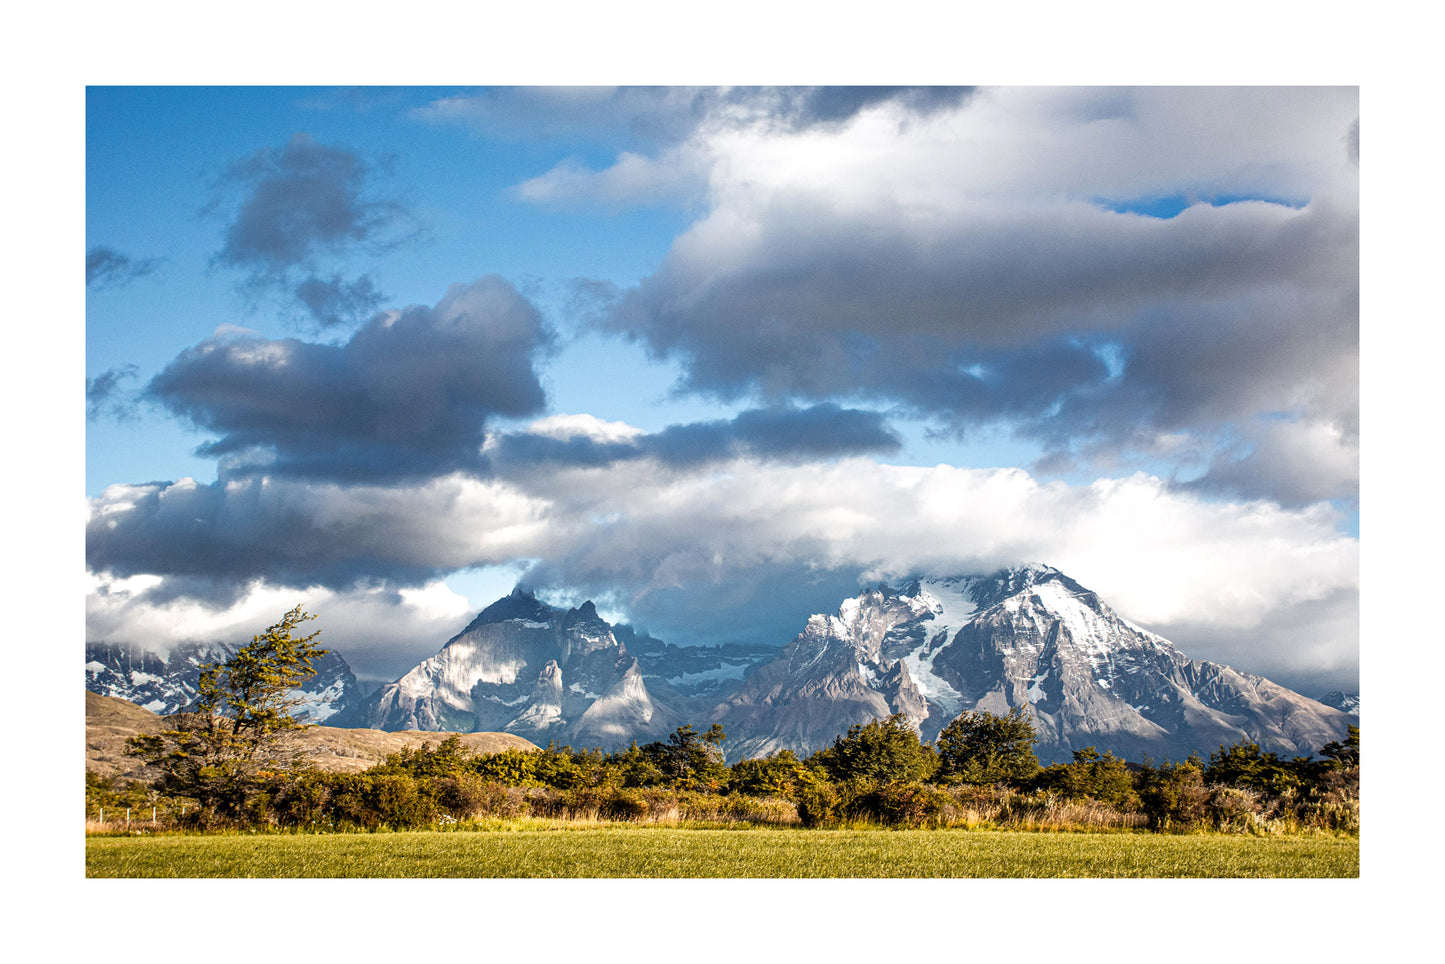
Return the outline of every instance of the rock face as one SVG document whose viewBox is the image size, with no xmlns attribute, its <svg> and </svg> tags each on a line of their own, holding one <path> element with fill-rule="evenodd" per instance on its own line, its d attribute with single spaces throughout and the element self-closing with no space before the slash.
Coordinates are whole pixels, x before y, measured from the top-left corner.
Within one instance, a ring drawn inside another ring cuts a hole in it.
<svg viewBox="0 0 1445 964">
<path fill-rule="evenodd" d="M 235 648 L 223 643 L 192 643 L 179 646 L 164 656 L 133 644 L 96 642 L 86 645 L 86 689 L 97 694 L 126 700 L 157 714 L 165 715 L 177 712 L 190 705 L 199 695 L 198 686 L 202 664 L 223 662 L 235 654 Z M 292 691 L 292 696 L 303 701 L 293 715 L 309 723 L 321 723 L 344 713 L 360 699 L 358 682 L 345 660 L 334 651 L 313 661 L 316 672 L 301 689 Z"/>
<path fill-rule="evenodd" d="M 488 607 L 435 655 L 397 680 L 385 686 L 354 713 L 343 718 L 344 724 L 390 730 L 504 731 L 514 733 L 544 745 L 551 740 L 581 746 L 622 747 L 634 739 L 645 742 L 663 738 L 686 721 L 684 712 L 653 695 L 644 679 L 642 668 L 590 602 L 566 611 L 549 606 L 520 589 Z"/>
<path fill-rule="evenodd" d="M 958 714 L 978 709 L 998 713 L 1022 706 L 1032 718 L 1040 739 L 1036 751 L 1043 762 L 1068 761 L 1073 750 L 1092 745 L 1129 759 L 1177 760 L 1246 738 L 1282 755 L 1310 755 L 1326 742 L 1344 738 L 1353 717 L 1259 677 L 1184 656 L 1171 643 L 1124 620 L 1094 594 L 1054 568 L 1032 564 L 989 575 L 915 580 L 899 587 L 871 589 L 843 603 L 836 616 L 815 615 L 776 661 L 757 668 L 740 690 L 719 703 L 712 716 L 729 732 L 729 758 L 737 759 L 787 748 L 803 754 L 827 745 L 854 724 L 901 712 L 931 741 Z"/>
</svg>

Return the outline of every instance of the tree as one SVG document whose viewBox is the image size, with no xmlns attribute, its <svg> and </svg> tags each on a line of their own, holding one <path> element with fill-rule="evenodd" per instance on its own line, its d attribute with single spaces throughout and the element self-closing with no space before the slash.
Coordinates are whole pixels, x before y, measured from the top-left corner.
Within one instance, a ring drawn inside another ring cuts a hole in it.
<svg viewBox="0 0 1445 964">
<path fill-rule="evenodd" d="M 714 723 L 706 733 L 699 735 L 690 724 L 678 727 L 666 743 L 654 742 L 639 748 L 643 757 L 657 767 L 673 787 L 680 789 L 705 790 L 717 790 L 727 781 L 729 773 L 723 761 L 721 743 L 727 739 L 721 724 Z"/>
<path fill-rule="evenodd" d="M 1359 766 L 1360 760 L 1360 729 L 1358 725 L 1349 725 L 1348 730 L 1348 736 L 1344 742 L 1332 741 L 1325 744 L 1320 750 L 1320 755 L 1330 761 L 1331 768 L 1346 769 Z"/>
<path fill-rule="evenodd" d="M 1221 745 L 1219 751 L 1211 754 L 1209 763 L 1204 772 L 1204 779 L 1207 784 L 1219 784 L 1264 792 L 1277 793 L 1284 790 L 1299 787 L 1303 780 L 1308 779 L 1311 762 L 1306 758 L 1283 760 L 1275 752 L 1263 752 L 1256 742 L 1242 740 L 1228 747 Z"/>
<path fill-rule="evenodd" d="M 1037 738 L 1032 723 L 1019 706 L 1002 716 L 984 711 L 963 714 L 948 724 L 940 734 L 936 744 L 940 760 L 940 775 L 943 779 L 976 784 L 991 784 L 1001 782 L 1018 782 L 1029 779 L 1041 769 L 1033 748 Z"/>
<path fill-rule="evenodd" d="M 832 779 L 842 781 L 859 779 L 880 783 L 899 781 L 919 781 L 929 779 L 937 766 L 931 747 L 924 745 L 904 714 L 895 714 L 886 719 L 875 719 L 865 725 L 854 724 L 846 735 L 836 738 L 832 747 L 816 752 L 809 762 L 823 767 Z"/>
<path fill-rule="evenodd" d="M 1106 750 L 1102 755 L 1092 746 L 1073 751 L 1071 764 L 1050 766 L 1041 772 L 1035 782 L 1038 786 L 1059 791 L 1071 798 L 1092 798 L 1102 803 L 1119 808 L 1129 808 L 1137 804 L 1134 780 L 1126 762 Z"/>
<path fill-rule="evenodd" d="M 257 793 L 263 775 L 293 769 L 297 764 L 288 738 L 306 726 L 291 714 L 302 702 L 293 692 L 315 672 L 310 662 L 328 652 L 315 644 L 319 631 L 297 636 L 299 626 L 316 618 L 297 606 L 222 664 L 204 664 L 201 669 L 198 700 L 192 709 L 172 717 L 174 729 L 129 739 L 127 752 L 159 770 L 158 789 L 194 799 L 205 815 L 242 816 Z"/>
<path fill-rule="evenodd" d="M 772 796 L 781 797 L 794 797 L 801 782 L 805 781 L 808 768 L 790 749 L 781 749 L 765 757 L 743 760 L 733 764 L 727 788 L 728 792 L 758 797 Z"/>
</svg>

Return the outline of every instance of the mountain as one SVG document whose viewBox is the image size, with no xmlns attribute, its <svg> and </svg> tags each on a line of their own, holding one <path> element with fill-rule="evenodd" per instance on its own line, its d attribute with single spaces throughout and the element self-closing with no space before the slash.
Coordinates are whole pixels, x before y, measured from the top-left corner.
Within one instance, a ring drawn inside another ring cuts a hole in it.
<svg viewBox="0 0 1445 964">
<path fill-rule="evenodd" d="M 1355 716 L 1359 716 L 1359 698 L 1358 694 L 1333 691 L 1318 699 L 1321 703 Z"/>
<path fill-rule="evenodd" d="M 1244 739 L 1285 755 L 1310 755 L 1326 742 L 1344 738 L 1351 716 L 1264 679 L 1217 663 L 1188 659 L 1167 640 L 1124 620 L 1094 593 L 1052 567 L 1031 564 L 984 576 L 915 579 L 899 587 L 876 587 L 844 602 L 836 615 L 815 615 L 776 660 L 755 670 L 740 689 L 719 703 L 711 716 L 729 732 L 729 758 L 737 759 L 787 748 L 803 754 L 826 745 L 854 724 L 900 712 L 929 740 L 961 713 L 976 710 L 1002 713 L 1019 706 L 1029 713 L 1039 737 L 1037 753 L 1043 762 L 1069 761 L 1073 750 L 1091 745 L 1131 760 L 1178 760 Z"/>
<path fill-rule="evenodd" d="M 740 684 L 749 668 L 776 655 L 775 646 L 677 647 L 602 620 L 592 602 L 567 610 L 548 605 L 520 588 L 486 608 L 436 654 L 334 721 L 338 725 L 366 726 L 384 730 L 490 730 L 515 733 L 542 744 L 554 740 L 566 744 L 613 749 L 667 738 L 678 726 L 698 720 L 724 692 Z"/>
<path fill-rule="evenodd" d="M 1038 755 L 1045 762 L 1070 760 L 1073 751 L 1090 745 L 1129 759 L 1178 760 L 1247 739 L 1283 755 L 1309 755 L 1329 741 L 1344 739 L 1356 717 L 1226 665 L 1189 659 L 1167 640 L 1126 621 L 1091 591 L 1052 567 L 1031 564 L 986 575 L 917 578 L 898 586 L 873 588 L 843 602 L 836 615 L 813 614 L 797 637 L 780 650 L 762 645 L 697 648 L 672 646 L 601 619 L 591 601 L 571 610 L 554 607 L 519 589 L 488 607 L 434 655 L 330 723 L 395 731 L 503 731 L 534 741 L 613 749 L 666 738 L 681 724 L 723 724 L 730 761 L 786 749 L 805 754 L 826 746 L 854 725 L 901 712 L 929 741 L 962 712 L 1026 709 L 1039 736 Z"/>
<path fill-rule="evenodd" d="M 94 642 L 86 644 L 86 690 L 105 696 L 120 698 L 163 716 L 177 712 L 192 704 L 199 694 L 198 687 L 202 663 L 224 662 L 237 652 L 234 647 L 223 643 L 190 643 L 177 646 L 164 656 L 134 644 Z M 320 723 L 342 713 L 359 700 L 359 685 L 348 664 L 338 653 L 330 652 L 311 663 L 316 672 L 301 689 L 292 691 L 292 697 L 304 700 L 294 715 L 310 723 Z"/>
</svg>

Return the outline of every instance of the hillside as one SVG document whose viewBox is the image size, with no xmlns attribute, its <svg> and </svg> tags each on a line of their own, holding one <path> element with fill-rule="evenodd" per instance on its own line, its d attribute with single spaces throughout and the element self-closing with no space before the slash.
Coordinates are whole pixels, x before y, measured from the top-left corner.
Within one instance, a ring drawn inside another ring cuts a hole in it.
<svg viewBox="0 0 1445 964">
<path fill-rule="evenodd" d="M 166 727 L 166 718 L 122 699 L 103 696 L 86 690 L 86 769 L 101 775 L 143 779 L 143 768 L 124 754 L 126 738 L 143 733 L 157 732 Z M 304 730 L 300 736 L 304 756 L 320 770 L 338 772 L 358 772 L 384 761 L 385 757 L 408 747 L 416 748 L 426 741 L 434 746 L 451 734 L 443 732 L 386 732 L 370 729 L 345 729 L 317 726 Z M 508 749 L 537 749 L 536 745 L 516 735 L 503 733 L 466 733 L 459 736 L 466 747 L 478 753 L 499 752 Z"/>
</svg>

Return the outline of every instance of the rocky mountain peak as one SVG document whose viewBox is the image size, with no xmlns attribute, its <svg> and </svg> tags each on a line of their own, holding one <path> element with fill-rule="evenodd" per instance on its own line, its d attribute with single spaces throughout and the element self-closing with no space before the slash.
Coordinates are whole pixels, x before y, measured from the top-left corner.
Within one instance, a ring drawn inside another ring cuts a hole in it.
<svg viewBox="0 0 1445 964">
<path fill-rule="evenodd" d="M 553 608 L 537 599 L 534 593 L 517 586 L 510 593 L 483 609 L 467 628 L 464 633 L 484 624 L 505 622 L 511 620 L 531 621 L 541 623 L 550 621 L 555 612 Z"/>
</svg>

